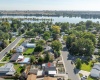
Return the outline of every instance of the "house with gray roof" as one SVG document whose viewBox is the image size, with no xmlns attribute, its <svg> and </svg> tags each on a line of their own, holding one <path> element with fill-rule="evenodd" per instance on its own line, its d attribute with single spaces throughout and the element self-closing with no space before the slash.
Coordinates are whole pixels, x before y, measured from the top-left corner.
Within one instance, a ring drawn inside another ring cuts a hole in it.
<svg viewBox="0 0 100 80">
<path fill-rule="evenodd" d="M 45 75 L 50 76 L 54 76 L 56 73 L 56 68 L 53 63 L 49 63 L 51 62 L 43 64 L 42 63 L 42 67 Z"/>
<path fill-rule="evenodd" d="M 13 76 L 16 71 L 15 70 L 13 66 L 15 66 L 11 63 L 9 63 L 5 64 L 5 65 L 0 67 L 0 76 L 4 76 L 8 75 Z"/>
<path fill-rule="evenodd" d="M 18 59 L 19 55 L 22 55 L 20 53 L 16 53 L 14 54 L 13 54 L 10 60 L 10 62 L 16 62 Z"/>
<path fill-rule="evenodd" d="M 96 78 L 100 78 L 100 64 L 95 64 L 92 69 L 90 73 L 90 76 Z"/>
</svg>

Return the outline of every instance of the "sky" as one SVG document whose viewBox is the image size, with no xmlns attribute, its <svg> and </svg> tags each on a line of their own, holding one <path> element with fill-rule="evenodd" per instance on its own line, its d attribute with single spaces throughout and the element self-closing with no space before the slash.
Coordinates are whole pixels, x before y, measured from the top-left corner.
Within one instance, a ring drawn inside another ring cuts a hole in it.
<svg viewBox="0 0 100 80">
<path fill-rule="evenodd" d="M 83 10 L 96 11 L 100 11 L 100 0 L 0 0 L 0 10 Z"/>
</svg>

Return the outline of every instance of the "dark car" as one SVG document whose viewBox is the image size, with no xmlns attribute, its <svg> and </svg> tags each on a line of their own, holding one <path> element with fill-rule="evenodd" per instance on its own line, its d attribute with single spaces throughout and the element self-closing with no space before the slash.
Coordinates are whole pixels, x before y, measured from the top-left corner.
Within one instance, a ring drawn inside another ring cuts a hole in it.
<svg viewBox="0 0 100 80">
<path fill-rule="evenodd" d="M 73 64 L 73 61 L 71 61 L 71 64 Z"/>
</svg>

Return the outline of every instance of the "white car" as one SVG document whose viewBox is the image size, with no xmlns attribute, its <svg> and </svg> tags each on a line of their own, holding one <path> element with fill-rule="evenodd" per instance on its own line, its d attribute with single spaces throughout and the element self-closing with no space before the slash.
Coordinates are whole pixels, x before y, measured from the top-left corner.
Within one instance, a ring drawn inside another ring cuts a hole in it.
<svg viewBox="0 0 100 80">
<path fill-rule="evenodd" d="M 83 76 L 82 78 L 81 76 L 81 80 L 87 80 L 87 76 Z"/>
</svg>

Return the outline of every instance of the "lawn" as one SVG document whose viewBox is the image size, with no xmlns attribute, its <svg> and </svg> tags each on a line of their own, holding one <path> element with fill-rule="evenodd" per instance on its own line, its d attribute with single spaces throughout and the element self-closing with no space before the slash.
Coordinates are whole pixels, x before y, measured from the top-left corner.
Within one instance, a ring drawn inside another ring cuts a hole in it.
<svg viewBox="0 0 100 80">
<path fill-rule="evenodd" d="M 27 48 L 25 52 L 22 53 L 25 55 L 30 55 L 34 50 L 34 48 L 28 48 L 28 50 Z"/>
<path fill-rule="evenodd" d="M 3 62 L 6 61 L 4 62 L 9 62 L 11 57 L 11 56 L 6 55 L 1 61 Z M 8 52 L 8 54 L 9 54 L 9 53 Z"/>
<path fill-rule="evenodd" d="M 0 63 L 0 67 L 6 65 L 4 63 Z"/>
<path fill-rule="evenodd" d="M 21 65 L 16 63 L 14 65 L 14 69 L 16 70 L 17 74 L 19 74 L 20 76 L 22 69 L 23 71 L 23 67 L 19 66 Z"/>
<path fill-rule="evenodd" d="M 90 71 L 92 68 L 91 64 L 92 66 L 92 62 L 91 61 L 89 62 L 82 62 L 81 69 L 82 70 L 87 71 L 91 72 Z"/>
<path fill-rule="evenodd" d="M 14 68 L 18 74 L 20 74 L 21 68 L 20 69 L 20 64 L 14 64 Z"/>
<path fill-rule="evenodd" d="M 12 37 L 11 42 L 12 42 L 17 38 L 14 37 Z"/>
<path fill-rule="evenodd" d="M 90 75 L 87 80 L 97 80 L 95 78 L 91 78 Z"/>
<path fill-rule="evenodd" d="M 22 38 L 17 45 L 18 46 L 20 46 L 25 40 L 25 38 Z"/>
</svg>

